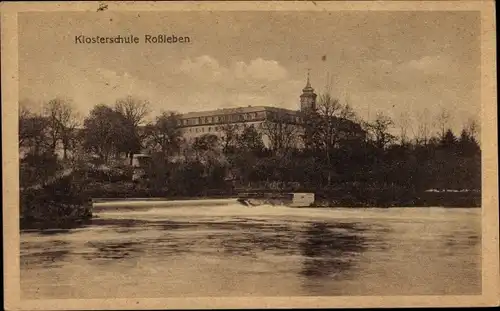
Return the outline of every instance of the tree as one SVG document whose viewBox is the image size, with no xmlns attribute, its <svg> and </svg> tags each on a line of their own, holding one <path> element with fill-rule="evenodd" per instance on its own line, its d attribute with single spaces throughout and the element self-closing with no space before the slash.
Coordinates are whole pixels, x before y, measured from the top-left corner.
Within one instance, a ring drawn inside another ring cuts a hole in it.
<svg viewBox="0 0 500 311">
<path fill-rule="evenodd" d="M 228 122 L 228 123 L 222 125 L 221 128 L 222 136 L 221 134 L 221 139 L 223 150 L 224 153 L 227 154 L 233 151 L 236 147 L 237 142 L 240 129 L 240 127 L 236 124 L 232 124 Z"/>
<path fill-rule="evenodd" d="M 216 135 L 210 134 L 205 134 L 194 138 L 192 146 L 197 158 L 200 160 L 204 159 L 209 156 L 213 156 L 217 151 L 219 143 L 219 139 Z"/>
<path fill-rule="evenodd" d="M 33 153 L 29 153 L 20 160 L 20 183 L 21 187 L 45 186 L 48 182 L 58 176 L 59 171 L 61 167 L 56 155 L 52 153 L 48 149 L 43 152 Z"/>
<path fill-rule="evenodd" d="M 319 97 L 316 111 L 306 113 L 303 117 L 304 121 L 304 146 L 309 149 L 322 151 L 326 160 L 327 180 L 328 185 L 331 185 L 332 167 L 332 155 L 335 149 L 339 147 L 340 141 L 348 135 L 345 131 L 346 120 L 350 122 L 355 119 L 355 115 L 351 108 L 348 104 L 343 105 L 336 99 L 332 97 L 328 92 Z"/>
<path fill-rule="evenodd" d="M 261 152 L 264 148 L 264 146 L 261 133 L 258 132 L 253 125 L 248 126 L 244 126 L 242 132 L 238 137 L 237 143 L 237 147 L 240 152 L 247 152 L 256 153 Z"/>
<path fill-rule="evenodd" d="M 389 133 L 389 130 L 393 127 L 394 123 L 390 117 L 386 116 L 381 113 L 378 113 L 376 119 L 372 122 L 366 124 L 367 128 L 373 142 L 376 147 L 382 150 L 384 149 L 395 140 L 395 136 Z"/>
<path fill-rule="evenodd" d="M 52 151 L 49 141 L 49 123 L 47 118 L 38 113 L 33 113 L 26 107 L 20 104 L 19 119 L 19 143 L 20 161 L 19 180 L 22 188 L 27 187 L 42 186 L 57 174 L 60 167 L 57 157 Z"/>
<path fill-rule="evenodd" d="M 409 114 L 406 110 L 399 115 L 399 118 L 397 122 L 399 128 L 400 138 L 399 136 L 401 145 L 406 145 L 408 142 L 408 133 L 409 129 L 411 132 L 411 122 Z"/>
<path fill-rule="evenodd" d="M 22 158 L 25 154 L 29 154 L 37 156 L 48 151 L 50 147 L 48 143 L 49 128 L 49 124 L 47 119 L 41 115 L 32 113 L 26 107 L 21 107 L 19 114 L 19 146 Z"/>
<path fill-rule="evenodd" d="M 453 148 L 455 145 L 457 141 L 457 139 L 453 133 L 451 129 L 447 129 L 440 142 L 443 147 L 448 148 Z"/>
<path fill-rule="evenodd" d="M 125 119 L 129 120 L 131 124 L 135 127 L 142 125 L 145 121 L 145 119 L 150 112 L 150 105 L 148 101 L 142 100 L 137 99 L 131 96 L 127 96 L 127 97 L 120 99 L 116 101 L 114 109 L 125 117 Z"/>
<path fill-rule="evenodd" d="M 463 129 L 462 129 L 460 137 L 457 143 L 458 143 L 458 147 L 459 151 L 462 155 L 467 156 L 479 155 L 480 151 L 480 149 L 479 145 L 471 132 L 466 128 L 465 128 Z"/>
<path fill-rule="evenodd" d="M 418 124 L 416 133 L 414 132 L 415 141 L 417 145 L 421 145 L 425 146 L 428 144 L 430 137 L 429 113 L 428 109 L 424 109 L 422 112 L 417 115 L 417 122 Z"/>
<path fill-rule="evenodd" d="M 52 152 L 55 154 L 58 143 L 61 143 L 63 150 L 63 155 L 64 159 L 67 159 L 67 153 L 73 146 L 76 129 L 79 124 L 78 116 L 70 102 L 61 98 L 57 98 L 50 101 L 44 105 L 44 115 L 47 119 L 48 125 L 48 130 L 49 142 Z"/>
<path fill-rule="evenodd" d="M 474 140 L 479 146 L 480 141 L 479 137 L 480 133 L 480 124 L 478 123 L 476 119 L 470 118 L 467 122 L 464 128 L 464 129 L 467 133 L 470 139 Z"/>
<path fill-rule="evenodd" d="M 212 187 L 220 185 L 224 182 L 226 167 L 226 162 L 222 152 L 219 139 L 216 135 L 210 134 L 204 134 L 204 135 L 196 137 L 192 145 L 192 149 L 195 154 L 195 162 L 201 163 L 203 166 L 203 177 L 206 181 L 206 185 Z"/>
<path fill-rule="evenodd" d="M 93 152 L 99 156 L 106 163 L 107 163 L 111 154 L 117 154 L 123 150 L 125 144 L 124 142 L 131 136 L 126 125 L 123 116 L 107 106 L 103 105 L 97 105 L 92 110 L 89 115 L 84 121 L 84 148 L 89 151 Z"/>
<path fill-rule="evenodd" d="M 143 138 L 140 132 L 140 126 L 144 124 L 146 118 L 150 111 L 149 102 L 147 101 L 137 99 L 130 96 L 117 100 L 114 107 L 114 110 L 122 115 L 125 121 L 125 125 L 128 129 L 127 131 L 131 134 L 125 142 L 123 148 L 129 157 L 132 164 L 133 154 L 137 152 L 141 149 L 141 142 Z"/>
<path fill-rule="evenodd" d="M 146 126 L 145 136 L 147 137 L 147 145 L 154 150 L 159 151 L 164 157 L 173 155 L 179 152 L 182 142 L 182 132 L 178 124 L 180 124 L 180 119 L 178 114 L 173 112 L 164 112 L 159 116 L 157 117 L 155 123 Z"/>
<path fill-rule="evenodd" d="M 275 113 L 274 117 L 270 120 L 266 120 L 262 125 L 262 130 L 263 134 L 267 136 L 270 144 L 269 148 L 278 154 L 283 154 L 292 148 L 296 146 L 297 140 L 298 128 L 296 122 L 292 119 L 285 113 L 280 111 Z"/>
<path fill-rule="evenodd" d="M 449 112 L 446 108 L 442 108 L 436 117 L 436 125 L 438 129 L 438 134 L 440 139 L 442 140 L 446 134 L 450 122 L 451 116 Z"/>
</svg>

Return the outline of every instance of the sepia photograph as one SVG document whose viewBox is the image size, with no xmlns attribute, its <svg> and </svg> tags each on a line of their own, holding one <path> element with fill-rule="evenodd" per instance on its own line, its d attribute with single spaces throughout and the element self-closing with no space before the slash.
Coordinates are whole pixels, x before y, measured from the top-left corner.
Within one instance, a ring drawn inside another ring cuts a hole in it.
<svg viewBox="0 0 500 311">
<path fill-rule="evenodd" d="M 6 289 L 12 293 L 10 309 L 84 309 L 91 301 L 93 308 L 130 308 L 125 301 L 140 308 L 158 307 L 362 306 L 361 297 L 384 306 L 432 303 L 468 297 L 474 306 L 498 304 L 498 204 L 496 116 L 495 33 L 492 1 L 459 2 L 442 6 L 415 2 L 388 3 L 386 7 L 370 3 L 295 2 L 283 3 L 186 3 L 87 3 L 3 6 L 2 16 L 2 76 L 9 94 L 2 98 L 4 194 L 4 245 Z M 383 297 L 407 297 L 411 300 L 387 300 Z"/>
</svg>

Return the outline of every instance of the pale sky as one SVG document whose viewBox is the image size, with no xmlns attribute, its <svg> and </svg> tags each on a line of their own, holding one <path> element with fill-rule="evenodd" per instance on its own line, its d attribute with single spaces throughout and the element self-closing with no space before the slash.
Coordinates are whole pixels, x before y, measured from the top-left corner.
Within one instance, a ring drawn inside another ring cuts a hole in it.
<svg viewBox="0 0 500 311">
<path fill-rule="evenodd" d="M 88 13 L 19 13 L 19 81 L 20 99 L 36 104 L 57 97 L 69 98 L 84 116 L 94 105 L 102 103 L 112 105 L 116 99 L 129 95 L 150 101 L 154 115 L 165 109 L 184 112 L 253 105 L 262 105 L 298 109 L 301 90 L 305 84 L 307 69 L 311 69 L 311 82 L 317 93 L 325 92 L 328 73 L 331 77 L 330 92 L 342 100 L 347 100 L 362 118 L 373 118 L 379 110 L 396 119 L 405 111 L 417 121 L 426 109 L 430 118 L 445 106 L 452 114 L 451 125 L 456 132 L 468 118 L 480 118 L 480 14 L 475 12 L 389 12 L 339 11 L 334 12 L 164 12 L 114 13 L 110 12 Z M 95 45 L 75 44 L 75 35 L 98 36 L 131 35 L 139 36 L 142 43 L 135 45 Z M 161 34 L 191 37 L 190 44 L 143 44 L 145 34 Z"/>
</svg>

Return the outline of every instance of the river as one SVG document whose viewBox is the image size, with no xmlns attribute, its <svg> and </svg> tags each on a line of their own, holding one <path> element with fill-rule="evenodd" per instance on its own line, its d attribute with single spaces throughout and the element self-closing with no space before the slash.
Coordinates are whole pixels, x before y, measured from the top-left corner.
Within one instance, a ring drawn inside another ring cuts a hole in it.
<svg viewBox="0 0 500 311">
<path fill-rule="evenodd" d="M 481 210 L 476 208 L 392 208 L 388 209 L 294 208 L 263 206 L 250 208 L 235 204 L 217 206 L 187 206 L 134 211 L 102 211 L 89 224 L 76 228 L 52 230 L 26 230 L 21 232 L 21 287 L 22 299 L 103 298 L 140 298 L 206 296 L 306 296 L 371 295 L 467 295 L 481 294 Z"/>
</svg>

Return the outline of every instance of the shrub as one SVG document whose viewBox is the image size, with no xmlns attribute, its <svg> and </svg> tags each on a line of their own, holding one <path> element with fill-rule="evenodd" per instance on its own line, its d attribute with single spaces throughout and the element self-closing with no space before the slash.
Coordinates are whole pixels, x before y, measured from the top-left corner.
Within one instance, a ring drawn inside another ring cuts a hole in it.
<svg viewBox="0 0 500 311">
<path fill-rule="evenodd" d="M 20 193 L 20 213 L 22 220 L 34 222 L 61 222 L 74 221 L 84 219 L 91 217 L 91 208 L 88 197 L 81 190 L 80 183 L 74 181 L 73 175 L 68 175 L 57 179 L 45 186 L 40 188 L 31 188 L 23 189 Z"/>
</svg>

